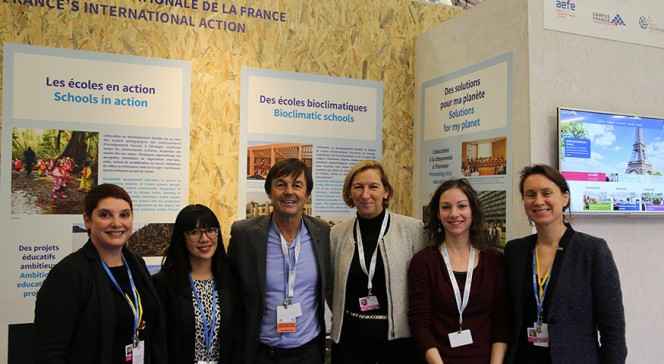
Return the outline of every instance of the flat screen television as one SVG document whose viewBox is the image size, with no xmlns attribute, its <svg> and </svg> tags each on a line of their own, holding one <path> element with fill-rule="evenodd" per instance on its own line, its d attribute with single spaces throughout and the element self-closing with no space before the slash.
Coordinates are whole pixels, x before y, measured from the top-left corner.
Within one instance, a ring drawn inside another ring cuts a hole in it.
<svg viewBox="0 0 664 364">
<path fill-rule="evenodd" d="M 573 213 L 582 214 L 605 214 L 664 215 L 664 119 L 623 114 L 558 107 L 559 169 L 567 180 L 571 190 L 570 208 Z"/>
</svg>

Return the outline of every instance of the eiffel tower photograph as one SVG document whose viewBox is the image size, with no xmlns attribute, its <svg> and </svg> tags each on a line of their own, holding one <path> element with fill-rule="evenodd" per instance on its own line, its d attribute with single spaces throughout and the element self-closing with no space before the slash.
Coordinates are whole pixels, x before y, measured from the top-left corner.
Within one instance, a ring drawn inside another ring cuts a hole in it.
<svg viewBox="0 0 664 364">
<path fill-rule="evenodd" d="M 641 126 L 636 128 L 635 138 L 632 150 L 632 155 L 627 167 L 625 174 L 652 175 L 654 174 L 653 170 L 652 165 L 648 160 L 646 154 L 646 146 L 643 142 L 643 136 Z"/>
<path fill-rule="evenodd" d="M 569 122 L 564 127 L 565 134 L 561 134 L 561 149 L 565 147 L 562 143 L 564 138 L 572 138 L 576 140 L 587 140 L 586 155 L 561 157 L 562 170 L 569 171 L 603 173 L 606 177 L 606 182 L 620 182 L 627 176 L 631 180 L 640 176 L 661 176 L 663 172 L 664 160 L 664 132 L 661 119 L 638 118 L 630 121 L 623 118 L 607 118 L 604 114 L 588 112 L 583 113 L 577 112 L 575 119 Z"/>
</svg>

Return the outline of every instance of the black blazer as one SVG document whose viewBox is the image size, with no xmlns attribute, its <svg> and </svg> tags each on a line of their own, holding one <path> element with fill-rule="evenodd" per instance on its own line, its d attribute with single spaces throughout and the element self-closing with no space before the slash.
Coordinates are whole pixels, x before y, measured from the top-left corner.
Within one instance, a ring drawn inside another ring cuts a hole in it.
<svg viewBox="0 0 664 364">
<path fill-rule="evenodd" d="M 166 270 L 168 268 L 163 269 L 153 277 L 154 284 L 160 296 L 167 320 L 166 327 L 168 348 L 167 349 L 169 360 L 173 363 L 194 363 L 195 320 L 192 294 L 185 296 L 177 290 Z M 236 279 L 232 277 L 227 277 L 225 287 L 218 287 L 218 296 L 221 314 L 219 331 L 220 359 L 219 364 L 239 363 L 239 348 L 240 336 L 237 312 L 239 308 L 237 285 Z M 219 249 L 224 249 L 220 244 Z"/>
<path fill-rule="evenodd" d="M 266 272 L 267 240 L 271 222 L 271 215 L 256 217 L 235 222 L 232 226 L 228 255 L 231 268 L 235 271 L 239 280 L 243 303 L 242 324 L 244 331 L 243 342 L 244 346 L 242 363 L 253 363 L 256 354 L 261 321 L 264 310 L 266 282 Z M 324 316 L 326 298 L 331 302 L 332 290 L 332 273 L 330 268 L 329 225 L 318 219 L 304 215 L 303 220 L 311 236 L 317 259 L 318 272 L 320 278 L 318 286 L 319 295 L 318 310 L 318 318 L 321 329 L 320 344 L 324 346 L 325 334 L 325 325 Z"/>
<path fill-rule="evenodd" d="M 52 268 L 38 293 L 35 308 L 33 344 L 33 364 L 60 363 L 110 364 L 115 324 L 114 292 L 96 249 L 89 239 L 82 248 L 66 257 Z M 157 303 L 158 312 L 156 321 L 147 323 L 146 330 L 150 330 L 150 340 L 146 344 L 146 363 L 159 364 L 166 363 L 164 319 L 158 295 L 151 281 L 149 273 L 142 258 L 124 247 L 122 251 L 142 296 L 150 295 Z"/>
<path fill-rule="evenodd" d="M 565 250 L 565 255 L 560 268 L 553 292 L 547 292 L 552 298 L 548 314 L 548 328 L 550 339 L 550 356 L 553 364 L 561 364 L 582 362 L 587 364 L 600 363 L 625 363 L 627 352 L 625 337 L 625 321 L 620 282 L 617 269 L 611 253 L 605 240 L 572 230 L 570 225 L 560 244 Z M 523 295 L 533 295 L 533 291 L 523 292 L 524 269 L 532 264 L 532 254 L 537 236 L 531 235 L 507 243 L 505 250 L 507 273 L 512 298 L 514 323 L 505 363 L 514 363 L 520 335 L 526 335 L 525 331 L 521 333 L 523 317 Z M 601 338 L 598 342 L 598 330 Z"/>
</svg>

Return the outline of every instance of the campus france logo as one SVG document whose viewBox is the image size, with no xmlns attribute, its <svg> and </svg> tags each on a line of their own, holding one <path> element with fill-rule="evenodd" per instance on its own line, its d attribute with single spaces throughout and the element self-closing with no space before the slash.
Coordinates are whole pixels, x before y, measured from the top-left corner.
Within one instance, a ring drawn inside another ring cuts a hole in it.
<svg viewBox="0 0 664 364">
<path fill-rule="evenodd" d="M 614 26 L 626 26 L 626 24 L 620 15 L 621 14 L 616 14 L 612 19 L 610 14 L 596 12 L 592 12 L 592 21 L 595 23 Z"/>
<path fill-rule="evenodd" d="M 615 26 L 626 26 L 625 22 L 623 20 L 620 16 L 621 15 L 617 14 L 616 15 L 611 21 L 611 23 Z"/>
</svg>

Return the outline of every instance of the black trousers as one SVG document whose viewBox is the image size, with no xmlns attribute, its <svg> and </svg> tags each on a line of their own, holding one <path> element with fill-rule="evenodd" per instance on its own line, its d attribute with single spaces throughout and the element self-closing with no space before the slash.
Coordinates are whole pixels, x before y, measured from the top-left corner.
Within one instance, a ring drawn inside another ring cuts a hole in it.
<svg viewBox="0 0 664 364">
<path fill-rule="evenodd" d="M 343 340 L 338 344 L 332 344 L 332 349 L 331 354 L 332 364 L 403 364 L 418 363 L 417 357 L 411 338 L 406 339 L 397 339 L 383 345 L 367 345 L 360 348 L 356 345 L 345 345 Z"/>
<path fill-rule="evenodd" d="M 323 342 L 317 338 L 299 347 L 286 349 L 269 347 L 269 346 L 259 343 L 255 361 L 254 364 L 323 364 L 324 352 Z"/>
</svg>

